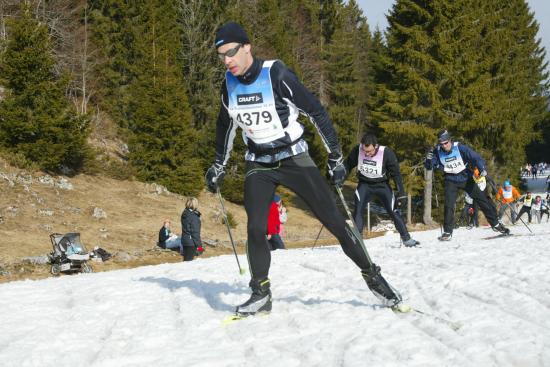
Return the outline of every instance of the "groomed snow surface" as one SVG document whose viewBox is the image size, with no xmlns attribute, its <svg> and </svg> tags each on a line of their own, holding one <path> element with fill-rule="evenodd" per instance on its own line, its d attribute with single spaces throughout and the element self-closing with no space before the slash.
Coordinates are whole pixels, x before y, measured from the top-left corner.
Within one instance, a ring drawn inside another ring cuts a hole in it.
<svg viewBox="0 0 550 367">
<path fill-rule="evenodd" d="M 126 270 L 68 276 L 43 280 L 13 282 L 0 285 L 0 366 L 114 366 L 362 366 L 484 366 L 550 366 L 550 223 L 532 224 L 533 236 L 522 224 L 511 227 L 516 236 L 484 240 L 495 233 L 486 228 L 456 230 L 452 242 L 437 242 L 438 231 L 416 232 L 412 236 L 421 241 L 421 248 L 401 248 L 396 233 L 365 241 L 372 257 L 381 267 L 385 278 L 401 292 L 407 303 L 433 316 L 412 313 L 398 315 L 383 307 L 366 286 L 358 270 L 338 246 L 273 252 L 270 277 L 274 299 L 272 314 L 266 316 L 250 318 L 227 325 L 221 323 L 237 305 L 248 298 L 249 273 L 240 276 L 234 256 L 201 259 L 188 263 L 165 264 Z M 247 265 L 246 257 L 240 256 L 241 265 Z"/>
</svg>

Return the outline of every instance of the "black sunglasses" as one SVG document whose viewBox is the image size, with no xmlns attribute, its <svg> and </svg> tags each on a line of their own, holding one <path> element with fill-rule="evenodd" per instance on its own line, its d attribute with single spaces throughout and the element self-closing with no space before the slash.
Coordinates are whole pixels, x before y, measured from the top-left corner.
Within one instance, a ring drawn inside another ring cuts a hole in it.
<svg viewBox="0 0 550 367">
<path fill-rule="evenodd" d="M 224 53 L 217 53 L 220 60 L 224 61 L 225 59 L 225 57 L 234 57 L 242 46 L 243 46 L 243 44 L 239 44 L 235 47 L 230 49 Z"/>
</svg>

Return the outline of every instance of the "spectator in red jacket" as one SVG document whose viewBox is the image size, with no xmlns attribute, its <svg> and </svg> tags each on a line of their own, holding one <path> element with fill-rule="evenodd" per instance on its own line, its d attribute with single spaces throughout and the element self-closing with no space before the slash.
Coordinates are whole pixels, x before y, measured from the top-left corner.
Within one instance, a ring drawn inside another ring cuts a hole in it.
<svg viewBox="0 0 550 367">
<path fill-rule="evenodd" d="M 277 203 L 280 199 L 279 195 L 275 195 L 270 207 L 268 218 L 267 227 L 267 239 L 271 250 L 281 249 L 285 249 L 284 244 L 280 235 L 281 223 L 279 213 L 279 207 Z"/>
</svg>

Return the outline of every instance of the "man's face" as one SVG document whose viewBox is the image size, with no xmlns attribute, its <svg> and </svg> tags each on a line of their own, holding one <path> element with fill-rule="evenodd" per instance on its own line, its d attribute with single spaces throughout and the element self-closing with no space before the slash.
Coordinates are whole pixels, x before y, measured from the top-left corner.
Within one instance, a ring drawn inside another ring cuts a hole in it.
<svg viewBox="0 0 550 367">
<path fill-rule="evenodd" d="M 451 146 L 452 148 L 451 141 L 449 140 L 441 142 L 439 144 L 444 151 L 447 152 L 451 151 Z"/>
<path fill-rule="evenodd" d="M 373 157 L 375 155 L 378 148 L 378 144 L 375 146 L 371 144 L 372 145 L 363 145 L 363 150 L 365 154 L 369 157 Z"/>
<path fill-rule="evenodd" d="M 232 75 L 237 76 L 243 75 L 252 63 L 252 57 L 250 53 L 250 44 L 229 43 L 221 46 L 216 50 L 220 59 L 224 64 L 226 68 L 230 71 Z"/>
</svg>

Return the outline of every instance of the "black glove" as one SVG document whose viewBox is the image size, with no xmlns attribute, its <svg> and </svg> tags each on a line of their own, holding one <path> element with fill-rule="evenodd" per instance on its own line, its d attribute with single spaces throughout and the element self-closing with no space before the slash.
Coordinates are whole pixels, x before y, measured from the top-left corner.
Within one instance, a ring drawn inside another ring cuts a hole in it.
<svg viewBox="0 0 550 367">
<path fill-rule="evenodd" d="M 398 194 L 398 196 L 396 199 L 395 205 L 396 209 L 401 209 L 405 207 L 406 207 L 408 199 L 406 195 L 404 194 Z"/>
<path fill-rule="evenodd" d="M 328 167 L 329 179 L 332 184 L 339 187 L 343 184 L 347 175 L 346 169 L 343 163 L 343 159 L 341 155 L 339 155 L 334 158 L 329 157 L 328 162 Z"/>
<path fill-rule="evenodd" d="M 426 160 L 431 161 L 433 158 L 433 153 L 434 152 L 430 151 L 426 154 Z"/>
<path fill-rule="evenodd" d="M 210 192 L 215 193 L 219 186 L 220 188 L 222 183 L 225 175 L 225 167 L 218 163 L 214 163 L 207 171 L 205 176 L 206 182 L 207 187 Z"/>
</svg>

